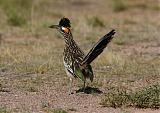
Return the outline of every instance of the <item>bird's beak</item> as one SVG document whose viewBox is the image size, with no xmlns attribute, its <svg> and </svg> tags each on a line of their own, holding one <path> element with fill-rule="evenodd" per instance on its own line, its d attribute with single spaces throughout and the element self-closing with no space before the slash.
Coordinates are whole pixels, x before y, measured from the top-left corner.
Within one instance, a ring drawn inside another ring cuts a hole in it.
<svg viewBox="0 0 160 113">
<path fill-rule="evenodd" d="M 59 25 L 50 25 L 49 28 L 51 28 L 58 29 L 59 27 Z"/>
</svg>

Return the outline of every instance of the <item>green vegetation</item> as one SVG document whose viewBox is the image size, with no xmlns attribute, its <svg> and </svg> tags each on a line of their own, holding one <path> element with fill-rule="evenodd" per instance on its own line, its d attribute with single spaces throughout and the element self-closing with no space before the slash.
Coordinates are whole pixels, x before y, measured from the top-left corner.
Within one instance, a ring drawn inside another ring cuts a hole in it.
<svg viewBox="0 0 160 113">
<path fill-rule="evenodd" d="M 49 108 L 45 108 L 44 111 L 44 112 L 49 113 L 69 113 L 67 111 L 60 108 L 54 109 Z M 70 111 L 72 111 L 71 109 Z"/>
<path fill-rule="evenodd" d="M 55 113 L 66 113 L 68 112 L 62 109 L 56 109 L 52 112 Z"/>
<path fill-rule="evenodd" d="M 156 84 L 156 85 L 149 86 L 144 89 L 141 89 L 137 91 L 127 91 L 126 88 L 120 88 L 122 87 L 116 88 L 118 89 L 113 92 L 111 92 L 107 93 L 105 99 L 102 100 L 101 104 L 104 106 L 108 107 L 112 107 L 116 108 L 118 107 L 122 107 L 126 106 L 124 107 L 132 106 L 140 108 L 152 108 L 159 109 L 160 107 L 160 85 Z"/>
<path fill-rule="evenodd" d="M 0 107 L 0 113 L 9 113 L 5 107 Z"/>
<path fill-rule="evenodd" d="M 32 92 L 37 92 L 38 90 L 36 87 L 32 86 L 28 86 L 27 91 Z"/>
<path fill-rule="evenodd" d="M 44 100 L 39 101 L 41 102 L 42 109 L 43 108 L 45 108 L 49 106 L 49 103 L 48 103 Z"/>
<path fill-rule="evenodd" d="M 8 15 L 8 20 L 7 20 L 10 25 L 16 26 L 20 26 L 24 24 L 26 24 L 27 20 L 22 16 L 20 15 L 22 14 L 18 14 L 13 12 L 12 14 Z"/>
<path fill-rule="evenodd" d="M 124 3 L 123 0 L 114 0 L 114 11 L 123 11 L 127 9 L 127 7 Z"/>
<path fill-rule="evenodd" d="M 13 26 L 21 26 L 27 23 L 28 19 L 29 21 L 31 17 L 31 12 L 32 0 L 14 0 L 16 1 L 12 0 L 0 0 L 1 7 L 2 7 L 6 14 L 8 19 L 7 20 L 8 24 L 12 25 Z"/>
<path fill-rule="evenodd" d="M 88 24 L 93 26 L 94 27 L 99 27 L 97 26 L 101 27 L 104 27 L 104 22 L 102 21 L 103 20 L 98 17 L 94 17 L 90 19 L 88 19 Z"/>
</svg>

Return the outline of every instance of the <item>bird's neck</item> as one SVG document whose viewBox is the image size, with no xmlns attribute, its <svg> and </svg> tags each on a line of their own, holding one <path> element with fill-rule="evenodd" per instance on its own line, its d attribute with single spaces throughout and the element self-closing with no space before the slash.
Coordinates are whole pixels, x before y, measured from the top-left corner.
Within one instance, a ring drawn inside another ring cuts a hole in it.
<svg viewBox="0 0 160 113">
<path fill-rule="evenodd" d="M 75 45 L 76 44 L 70 31 L 69 36 L 68 34 L 65 38 L 65 47 L 69 47 Z"/>
</svg>

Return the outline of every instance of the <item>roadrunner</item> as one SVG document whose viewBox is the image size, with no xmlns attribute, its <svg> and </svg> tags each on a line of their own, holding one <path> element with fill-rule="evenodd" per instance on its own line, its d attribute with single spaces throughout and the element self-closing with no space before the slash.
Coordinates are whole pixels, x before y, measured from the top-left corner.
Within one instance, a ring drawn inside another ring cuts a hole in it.
<svg viewBox="0 0 160 113">
<path fill-rule="evenodd" d="M 71 21 L 67 18 L 63 18 L 59 21 L 59 25 L 52 25 L 48 27 L 56 29 L 64 36 L 65 44 L 65 46 L 63 54 L 63 61 L 67 75 L 69 76 L 69 80 L 70 82 L 68 94 L 71 94 L 71 91 L 73 78 L 78 78 L 84 82 L 83 89 L 84 92 L 85 88 L 86 78 L 89 78 L 92 83 L 94 77 L 93 74 L 92 68 L 90 64 L 96 57 L 102 53 L 104 49 L 111 40 L 112 39 L 114 34 L 115 34 L 115 30 L 110 31 L 110 32 L 101 38 L 92 48 L 86 56 L 84 53 L 78 46 L 75 42 L 72 35 L 70 28 L 71 27 L 70 22 Z"/>
</svg>

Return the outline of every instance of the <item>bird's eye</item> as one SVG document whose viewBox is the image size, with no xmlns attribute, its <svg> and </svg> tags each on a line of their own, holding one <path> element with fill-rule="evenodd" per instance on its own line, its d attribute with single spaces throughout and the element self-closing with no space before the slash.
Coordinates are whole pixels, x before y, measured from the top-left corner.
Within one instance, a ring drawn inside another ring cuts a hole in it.
<svg viewBox="0 0 160 113">
<path fill-rule="evenodd" d="M 70 32 L 69 31 L 69 29 L 65 27 L 62 27 L 62 30 L 66 33 Z"/>
</svg>

